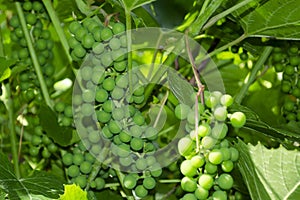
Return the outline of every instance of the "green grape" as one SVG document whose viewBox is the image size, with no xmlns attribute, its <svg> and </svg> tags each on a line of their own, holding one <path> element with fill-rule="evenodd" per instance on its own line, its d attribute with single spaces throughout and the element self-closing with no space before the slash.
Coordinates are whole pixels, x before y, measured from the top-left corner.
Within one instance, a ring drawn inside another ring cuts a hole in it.
<svg viewBox="0 0 300 200">
<path fill-rule="evenodd" d="M 210 189 L 213 185 L 214 184 L 214 180 L 212 176 L 208 174 L 203 174 L 199 177 L 199 181 L 198 182 L 201 187 L 207 190 L 211 190 Z"/>
<path fill-rule="evenodd" d="M 40 39 L 38 40 L 37 40 L 35 44 L 38 51 L 41 51 L 46 49 L 47 47 L 47 41 L 44 39 Z"/>
<path fill-rule="evenodd" d="M 51 155 L 51 153 L 49 152 L 47 148 L 44 148 L 42 152 L 43 159 L 44 158 L 49 158 Z"/>
<path fill-rule="evenodd" d="M 119 100 L 123 98 L 125 94 L 125 92 L 122 88 L 118 87 L 115 87 L 112 92 L 111 95 L 112 99 L 117 100 Z"/>
<path fill-rule="evenodd" d="M 73 162 L 73 155 L 71 153 L 67 153 L 62 156 L 62 161 L 64 165 L 68 166 L 72 164 Z"/>
<path fill-rule="evenodd" d="M 284 73 L 288 75 L 293 75 L 295 72 L 294 66 L 288 65 L 285 67 Z"/>
<path fill-rule="evenodd" d="M 227 200 L 227 193 L 224 191 L 218 190 L 214 192 L 212 196 L 213 196 L 213 200 Z"/>
<path fill-rule="evenodd" d="M 128 86 L 128 77 L 126 76 L 118 76 L 116 79 L 116 84 L 118 87 L 126 89 Z"/>
<path fill-rule="evenodd" d="M 102 28 L 98 27 L 94 27 L 91 31 L 92 35 L 93 34 L 95 41 L 100 42 L 102 41 L 101 36 L 101 32 Z"/>
<path fill-rule="evenodd" d="M 82 43 L 83 47 L 87 49 L 92 48 L 95 42 L 94 38 L 92 34 L 88 34 L 84 35 L 84 36 L 82 40 Z"/>
<path fill-rule="evenodd" d="M 120 40 L 117 38 L 112 38 L 109 42 L 109 46 L 113 51 L 118 50 L 121 46 Z"/>
<path fill-rule="evenodd" d="M 127 143 L 131 141 L 131 135 L 130 135 L 126 132 L 125 131 L 121 131 L 119 134 L 120 139 L 123 143 Z"/>
<path fill-rule="evenodd" d="M 80 172 L 79 167 L 76 165 L 70 165 L 72 166 L 68 167 L 67 172 L 68 176 L 72 177 L 76 177 L 79 176 Z"/>
<path fill-rule="evenodd" d="M 202 167 L 205 163 L 205 158 L 201 155 L 196 155 L 192 157 L 190 161 L 191 161 L 191 166 L 192 166 L 197 169 L 198 168 Z"/>
<path fill-rule="evenodd" d="M 101 88 L 97 88 L 96 90 L 95 99 L 96 101 L 102 103 L 102 102 L 106 102 L 109 96 L 108 92 L 104 89 Z"/>
<path fill-rule="evenodd" d="M 43 135 L 43 130 L 42 126 L 36 126 L 34 129 L 34 134 L 39 135 Z"/>
<path fill-rule="evenodd" d="M 225 121 L 227 117 L 227 108 L 225 107 L 217 107 L 214 111 L 213 116 L 214 114 L 215 119 L 219 121 Z"/>
<path fill-rule="evenodd" d="M 99 145 L 92 145 L 90 152 L 91 151 L 94 155 L 98 155 L 101 151 L 102 153 L 102 147 Z"/>
<path fill-rule="evenodd" d="M 43 6 L 40 2 L 36 1 L 34 1 L 33 4 L 33 10 L 37 12 L 41 12 L 43 10 Z"/>
<path fill-rule="evenodd" d="M 289 61 L 292 66 L 298 66 L 300 62 L 298 55 L 297 56 L 293 56 L 289 57 Z"/>
<path fill-rule="evenodd" d="M 75 46 L 73 51 L 75 56 L 79 57 L 77 58 L 83 58 L 86 54 L 86 50 L 80 45 L 82 44 L 79 44 Z"/>
<path fill-rule="evenodd" d="M 197 183 L 191 178 L 187 177 L 183 177 L 181 181 L 181 187 L 184 191 L 189 192 L 194 192 L 197 188 Z"/>
<path fill-rule="evenodd" d="M 231 161 L 235 162 L 236 161 L 237 161 L 239 157 L 239 153 L 237 149 L 233 147 L 230 147 L 229 151 L 230 150 L 231 157 Z"/>
<path fill-rule="evenodd" d="M 130 166 L 133 162 L 133 159 L 130 157 L 121 157 L 120 156 L 119 161 L 121 165 L 126 167 Z"/>
<path fill-rule="evenodd" d="M 42 140 L 42 141 L 44 145 L 48 145 L 52 143 L 52 141 L 47 135 L 43 135 Z"/>
<path fill-rule="evenodd" d="M 126 70 L 127 66 L 127 62 L 125 61 L 120 61 L 118 62 L 114 62 L 114 69 L 118 72 L 122 72 Z M 118 86 L 118 83 L 117 84 Z"/>
<path fill-rule="evenodd" d="M 124 183 L 125 188 L 130 189 L 136 188 L 135 187 L 137 183 L 137 179 L 133 174 L 129 174 L 125 176 L 123 180 L 123 185 Z"/>
<path fill-rule="evenodd" d="M 88 153 L 86 153 L 85 156 L 85 160 L 91 163 L 94 163 L 96 159 L 92 154 Z"/>
<path fill-rule="evenodd" d="M 18 38 L 22 38 L 24 36 L 22 28 L 19 27 L 14 30 L 14 31 L 16 35 Z"/>
<path fill-rule="evenodd" d="M 101 38 L 103 41 L 107 41 L 111 39 L 113 35 L 113 34 L 110 28 L 106 27 L 102 29 L 101 32 Z"/>
<path fill-rule="evenodd" d="M 85 103 L 84 104 L 83 103 L 81 107 L 81 111 L 83 115 L 84 116 L 88 116 L 92 115 L 93 111 L 94 113 L 94 109 L 93 105 Z"/>
<path fill-rule="evenodd" d="M 85 175 L 80 175 L 76 177 L 74 182 L 80 186 L 82 188 L 86 187 L 87 183 L 87 179 Z"/>
<path fill-rule="evenodd" d="M 190 107 L 184 104 L 180 104 L 178 105 L 177 105 L 174 112 L 175 112 L 175 115 L 177 118 L 182 120 L 187 118 L 188 113 L 192 111 L 191 110 Z"/>
<path fill-rule="evenodd" d="M 142 126 L 145 122 L 145 121 L 144 117 L 140 114 L 135 114 L 133 118 L 134 123 L 139 126 Z"/>
<path fill-rule="evenodd" d="M 136 137 L 140 137 L 141 136 L 143 131 L 142 127 L 141 127 L 137 125 L 134 125 L 130 127 L 130 132 L 132 136 Z"/>
<path fill-rule="evenodd" d="M 180 200 L 197 200 L 196 196 L 194 194 L 188 193 L 184 195 Z"/>
<path fill-rule="evenodd" d="M 115 107 L 113 101 L 111 100 L 107 100 L 109 101 L 105 101 L 102 105 L 103 110 L 107 112 L 112 112 L 112 111 L 114 108 Z"/>
<path fill-rule="evenodd" d="M 185 160 L 181 163 L 180 168 L 180 170 L 182 174 L 188 177 L 192 177 L 196 175 L 197 173 L 197 168 L 195 168 L 192 164 L 191 160 Z"/>
<path fill-rule="evenodd" d="M 102 129 L 102 133 L 104 137 L 108 139 L 112 137 L 113 137 L 113 135 L 110 131 L 108 127 L 109 126 L 104 126 Z"/>
<path fill-rule="evenodd" d="M 133 137 L 131 141 L 130 140 L 130 144 L 131 148 L 135 151 L 138 151 L 142 149 L 144 144 L 143 140 L 140 138 Z"/>
<path fill-rule="evenodd" d="M 92 167 L 91 163 L 87 161 L 83 161 L 80 165 L 80 171 L 84 174 L 89 174 L 91 172 L 92 168 Z"/>
<path fill-rule="evenodd" d="M 92 78 L 93 72 L 93 71 L 92 67 L 88 66 L 84 66 L 84 68 L 81 68 L 80 71 L 80 75 L 81 75 L 83 80 L 88 81 Z"/>
<path fill-rule="evenodd" d="M 286 93 L 288 93 L 291 89 L 291 83 L 288 81 L 284 81 L 286 80 L 282 81 L 281 88 L 282 91 Z"/>
<path fill-rule="evenodd" d="M 212 136 L 213 138 L 221 140 L 225 138 L 227 134 L 228 130 L 228 128 L 226 124 L 224 123 L 219 123 L 215 125 L 212 129 Z"/>
<path fill-rule="evenodd" d="M 28 57 L 29 56 L 29 52 L 27 48 L 21 48 L 23 49 L 19 50 L 19 57 L 20 59 L 24 59 Z"/>
<path fill-rule="evenodd" d="M 42 143 L 42 139 L 41 136 L 35 135 L 33 135 L 31 139 L 31 144 L 35 146 L 36 146 Z"/>
<path fill-rule="evenodd" d="M 96 189 L 99 190 L 103 189 L 105 186 L 105 180 L 103 178 L 99 177 L 98 176 L 95 180 L 96 185 Z"/>
<path fill-rule="evenodd" d="M 223 156 L 223 160 L 226 161 L 224 160 L 229 160 L 231 157 L 231 153 L 228 147 L 222 147 L 219 149 Z"/>
<path fill-rule="evenodd" d="M 95 43 L 94 43 L 92 47 L 92 51 L 96 54 L 101 54 L 103 51 L 104 53 L 105 47 L 103 43 L 97 43 L 99 42 Z"/>
<path fill-rule="evenodd" d="M 243 127 L 246 122 L 246 117 L 244 113 L 240 112 L 234 112 L 230 117 L 230 121 L 233 127 L 238 128 L 239 128 Z"/>
<path fill-rule="evenodd" d="M 95 98 L 94 93 L 93 91 L 89 90 L 84 90 L 82 93 L 82 97 L 83 101 L 90 103 L 94 101 Z"/>
<path fill-rule="evenodd" d="M 121 145 L 122 144 L 122 140 L 121 142 L 119 135 L 115 135 L 113 139 L 113 142 L 117 145 Z M 126 146 L 128 145 L 123 144 Z"/>
<path fill-rule="evenodd" d="M 38 156 L 39 152 L 39 147 L 31 146 L 30 146 L 29 150 L 29 154 L 34 157 L 37 156 Z"/>
<path fill-rule="evenodd" d="M 83 39 L 86 34 L 88 34 L 87 30 L 83 27 L 79 27 L 74 34 L 76 39 L 77 39 L 77 40 L 82 42 Z"/>
<path fill-rule="evenodd" d="M 41 34 L 41 37 L 44 39 L 49 40 L 51 38 L 51 34 L 49 30 L 43 30 Z"/>
<path fill-rule="evenodd" d="M 233 103 L 233 99 L 231 95 L 225 94 L 226 95 L 222 95 L 220 99 L 221 104 L 224 106 L 228 107 L 232 105 Z"/>
<path fill-rule="evenodd" d="M 202 138 L 201 143 L 203 147 L 203 148 L 207 149 L 211 149 L 212 148 L 216 145 L 217 141 L 217 140 L 209 136 L 206 136 Z"/>
<path fill-rule="evenodd" d="M 145 170 L 147 167 L 147 163 L 145 159 L 143 158 L 139 158 L 137 159 L 135 165 L 136 163 L 136 168 L 139 170 Z"/>
<path fill-rule="evenodd" d="M 158 133 L 156 129 L 152 127 L 148 127 L 145 132 L 146 133 L 144 133 L 146 138 L 150 140 L 154 140 L 157 139 L 157 135 Z"/>
<path fill-rule="evenodd" d="M 123 48 L 119 48 L 121 49 L 114 50 L 113 54 L 112 55 L 112 59 L 116 62 L 124 61 L 127 57 L 127 50 Z"/>
<path fill-rule="evenodd" d="M 120 123 L 121 122 L 116 121 L 110 121 L 108 125 L 110 132 L 114 134 L 120 133 L 121 129 L 122 131 L 122 127 Z"/>
<path fill-rule="evenodd" d="M 221 165 L 221 167 L 224 172 L 231 172 L 233 169 L 234 165 L 232 161 L 230 160 L 225 160 L 227 161 L 223 161 Z"/>
<path fill-rule="evenodd" d="M 115 23 L 112 28 L 114 35 L 116 35 L 124 32 L 125 30 L 125 25 L 122 23 Z"/>
<path fill-rule="evenodd" d="M 205 200 L 207 199 L 209 195 L 209 191 L 205 189 L 200 186 L 198 186 L 194 193 L 194 195 L 195 195 L 197 199 L 201 200 Z"/>
<path fill-rule="evenodd" d="M 31 13 L 30 13 L 26 15 L 26 22 L 31 25 L 32 25 L 36 24 L 37 20 L 37 19 L 36 15 L 35 15 Z"/>
<path fill-rule="evenodd" d="M 198 134 L 200 137 L 204 137 L 210 134 L 211 132 L 211 128 L 208 124 L 204 123 L 206 124 L 201 124 L 198 128 Z"/>
<path fill-rule="evenodd" d="M 284 69 L 284 65 L 281 63 L 277 63 L 273 66 L 275 67 L 275 71 L 278 72 L 282 72 Z"/>
<path fill-rule="evenodd" d="M 294 110 L 295 106 L 294 102 L 292 101 L 286 101 L 284 104 L 284 108 L 287 112 L 288 111 L 292 112 Z"/>
<path fill-rule="evenodd" d="M 153 156 L 148 156 L 147 158 L 146 156 L 146 161 L 148 166 L 151 166 L 157 162 L 156 158 Z"/>
<path fill-rule="evenodd" d="M 136 96 L 140 96 L 144 94 L 144 87 L 142 86 L 140 86 L 135 89 L 133 94 Z"/>
<path fill-rule="evenodd" d="M 248 59 L 248 55 L 247 52 L 244 52 L 239 55 L 241 60 L 242 60 L 244 61 Z"/>
<path fill-rule="evenodd" d="M 233 47 L 232 45 L 230 49 L 231 51 L 231 52 L 235 54 L 238 53 L 239 49 L 239 47 L 235 45 Z"/>
<path fill-rule="evenodd" d="M 98 143 L 99 142 L 101 138 L 98 132 L 97 131 L 93 131 L 89 133 L 88 138 L 91 143 Z"/>
<path fill-rule="evenodd" d="M 12 26 L 14 28 L 16 28 L 20 26 L 20 23 L 17 15 L 13 15 L 11 18 L 9 23 L 11 27 Z"/>
<path fill-rule="evenodd" d="M 123 35 L 120 37 L 121 47 L 127 47 L 127 36 L 126 35 Z"/>
<path fill-rule="evenodd" d="M 205 171 L 209 174 L 215 174 L 216 173 L 218 169 L 217 165 L 213 164 L 209 162 L 208 161 L 205 165 Z"/>
<path fill-rule="evenodd" d="M 56 145 L 53 143 L 52 143 L 48 145 L 47 148 L 50 153 L 54 153 L 58 151 L 58 149 L 57 145 Z"/>
<path fill-rule="evenodd" d="M 140 95 L 142 96 L 133 96 L 133 100 L 136 104 L 140 104 L 143 103 L 145 97 L 143 96 L 145 95 Z"/>
<path fill-rule="evenodd" d="M 73 156 L 73 163 L 76 165 L 80 165 L 84 160 L 84 156 L 80 153 L 75 153 Z"/>
<path fill-rule="evenodd" d="M 112 91 L 115 87 L 115 80 L 113 78 L 109 77 L 107 78 L 103 81 L 103 89 L 107 90 L 108 91 Z"/>
<path fill-rule="evenodd" d="M 185 138 L 181 138 L 178 143 L 178 149 L 179 153 L 183 156 L 187 156 L 194 150 L 195 146 L 195 145 L 194 141 L 187 137 L 183 137 Z"/>
<path fill-rule="evenodd" d="M 224 190 L 228 190 L 232 188 L 234 180 L 233 182 L 233 180 L 232 176 L 229 174 L 223 173 L 225 174 L 221 174 L 217 180 L 217 182 L 220 188 Z"/>
<path fill-rule="evenodd" d="M 112 111 L 112 115 L 113 119 L 118 121 L 124 118 L 124 112 L 123 108 L 117 108 Z"/>
<path fill-rule="evenodd" d="M 292 91 L 292 95 L 293 95 L 298 98 L 300 98 L 300 88 L 294 88 Z"/>
<path fill-rule="evenodd" d="M 148 190 L 146 188 L 145 189 L 143 185 L 138 185 L 135 189 L 135 193 L 137 197 L 142 198 L 146 197 L 148 194 Z"/>
</svg>

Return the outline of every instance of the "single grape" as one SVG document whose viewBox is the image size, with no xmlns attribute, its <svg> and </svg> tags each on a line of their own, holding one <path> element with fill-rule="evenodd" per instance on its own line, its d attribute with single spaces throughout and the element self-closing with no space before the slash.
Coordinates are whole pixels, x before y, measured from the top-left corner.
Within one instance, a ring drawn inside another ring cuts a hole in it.
<svg viewBox="0 0 300 200">
<path fill-rule="evenodd" d="M 222 163 L 223 161 L 223 156 L 221 151 L 219 150 L 214 150 L 210 152 L 208 156 L 208 160 L 213 164 L 217 165 Z"/>
<path fill-rule="evenodd" d="M 81 188 L 85 188 L 87 184 L 87 179 L 85 175 L 80 175 L 76 177 L 74 182 L 80 186 Z"/>
<path fill-rule="evenodd" d="M 196 196 L 194 194 L 188 193 L 184 195 L 180 200 L 197 200 Z"/>
<path fill-rule="evenodd" d="M 108 91 L 112 91 L 115 87 L 115 80 L 111 77 L 106 78 L 103 82 L 103 89 L 104 89 Z"/>
<path fill-rule="evenodd" d="M 50 153 L 54 153 L 58 151 L 58 146 L 56 144 L 52 143 L 48 145 L 47 148 Z"/>
<path fill-rule="evenodd" d="M 196 175 L 197 173 L 197 168 L 195 168 L 192 164 L 191 160 L 185 160 L 181 163 L 180 168 L 180 170 L 182 174 L 188 177 L 192 177 Z"/>
<path fill-rule="evenodd" d="M 92 34 L 88 34 L 84 35 L 84 36 L 82 40 L 82 43 L 83 47 L 88 49 L 93 47 L 93 46 L 95 42 L 94 38 Z"/>
<path fill-rule="evenodd" d="M 226 192 L 221 190 L 218 190 L 214 192 L 212 196 L 213 196 L 213 200 L 227 200 L 227 193 Z"/>
<path fill-rule="evenodd" d="M 231 148 L 229 149 L 231 154 L 231 159 L 233 162 L 237 161 L 239 157 L 239 153 L 237 149 L 233 147 L 229 147 Z"/>
<path fill-rule="evenodd" d="M 39 12 L 41 12 L 43 9 L 43 4 L 42 3 L 38 1 L 34 1 L 32 6 L 34 11 Z"/>
<path fill-rule="evenodd" d="M 221 165 L 221 167 L 224 172 L 231 172 L 233 169 L 234 165 L 232 161 L 230 160 L 225 160 L 227 161 L 223 161 Z"/>
<path fill-rule="evenodd" d="M 230 117 L 230 121 L 233 127 L 238 128 L 239 128 L 243 127 L 246 122 L 246 117 L 244 113 L 240 112 L 234 112 Z"/>
<path fill-rule="evenodd" d="M 144 144 L 143 140 L 140 138 L 133 137 L 131 141 L 130 140 L 130 144 L 131 148 L 135 151 L 138 151 L 142 149 Z"/>
<path fill-rule="evenodd" d="M 73 177 L 75 177 L 79 176 L 80 172 L 79 167 L 76 165 L 71 165 L 67 170 L 67 172 L 68 176 Z"/>
<path fill-rule="evenodd" d="M 95 180 L 96 185 L 96 189 L 99 190 L 103 189 L 105 185 L 105 180 L 103 178 L 99 177 L 98 176 Z"/>
<path fill-rule="evenodd" d="M 208 190 L 213 186 L 214 182 L 214 180 L 212 176 L 208 174 L 203 174 L 199 177 L 199 181 L 198 182 L 201 187 L 207 190 Z"/>
<path fill-rule="evenodd" d="M 95 99 L 96 101 L 102 103 L 102 102 L 106 102 L 109 96 L 108 92 L 104 89 L 101 88 L 97 88 L 96 90 Z"/>
<path fill-rule="evenodd" d="M 79 57 L 77 58 L 83 58 L 86 54 L 86 50 L 80 45 L 82 44 L 79 44 L 75 46 L 73 51 L 75 56 Z"/>
<path fill-rule="evenodd" d="M 139 170 L 145 170 L 147 167 L 147 163 L 145 159 L 143 158 L 139 158 L 137 159 L 135 165 L 136 163 L 136 168 Z"/>
<path fill-rule="evenodd" d="M 225 174 L 221 174 L 217 180 L 217 182 L 220 188 L 224 190 L 228 190 L 232 188 L 234 180 L 233 182 L 233 180 L 232 176 L 229 174 L 223 173 Z"/>
<path fill-rule="evenodd" d="M 221 104 L 224 106 L 228 107 L 232 105 L 233 103 L 233 99 L 231 95 L 225 94 L 226 95 L 222 95 L 220 99 Z"/>
<path fill-rule="evenodd" d="M 206 173 L 211 174 L 215 174 L 216 173 L 218 169 L 217 165 L 213 164 L 209 162 L 208 161 L 205 165 L 205 169 Z"/>
<path fill-rule="evenodd" d="M 109 46 L 113 51 L 118 50 L 121 46 L 120 40 L 117 38 L 112 38 L 109 42 Z"/>
<path fill-rule="evenodd" d="M 213 116 L 214 114 L 215 119 L 219 121 L 225 121 L 225 120 L 227 117 L 227 108 L 225 107 L 217 107 L 214 111 Z"/>
<path fill-rule="evenodd" d="M 191 178 L 187 177 L 183 177 L 181 181 L 181 187 L 184 191 L 189 192 L 194 192 L 197 188 L 197 183 Z"/>
<path fill-rule="evenodd" d="M 219 124 L 215 124 L 215 125 L 212 129 L 212 136 L 213 138 L 221 140 L 225 138 L 227 134 L 228 130 L 228 126 L 224 123 L 217 123 Z"/>
<path fill-rule="evenodd" d="M 201 200 L 205 200 L 207 199 L 209 195 L 209 191 L 205 189 L 200 186 L 198 186 L 194 193 L 194 194 L 197 198 L 197 199 Z"/>
<path fill-rule="evenodd" d="M 205 124 L 201 124 L 198 128 L 198 134 L 200 137 L 204 137 L 210 134 L 211 132 L 211 128 L 209 124 L 203 123 Z"/>
<path fill-rule="evenodd" d="M 116 35 L 124 32 L 125 30 L 125 25 L 124 24 L 119 22 L 120 23 L 115 23 L 112 28 L 114 35 Z"/>
<path fill-rule="evenodd" d="M 142 198 L 146 197 L 148 194 L 148 190 L 146 188 L 145 189 L 143 185 L 138 185 L 135 189 L 135 193 L 137 197 Z"/>
<path fill-rule="evenodd" d="M 30 146 L 29 150 L 29 154 L 34 157 L 37 156 L 38 156 L 40 148 L 39 150 L 39 148 L 40 147 Z"/>
<path fill-rule="evenodd" d="M 102 29 L 101 32 L 101 38 L 103 41 L 107 41 L 111 39 L 113 35 L 113 34 L 110 28 L 106 27 Z"/>
<path fill-rule="evenodd" d="M 73 163 L 76 165 L 80 165 L 84 160 L 84 156 L 80 153 L 75 153 L 73 156 Z"/>
<path fill-rule="evenodd" d="M 129 189 L 133 189 L 136 185 L 137 183 L 137 179 L 133 174 L 129 174 L 125 176 L 123 180 L 123 185 L 124 183 L 125 188 Z"/>
<path fill-rule="evenodd" d="M 85 161 L 81 163 L 80 166 L 80 171 L 84 174 L 89 174 L 91 172 L 92 168 L 92 166 L 90 162 L 86 161 Z"/>
<path fill-rule="evenodd" d="M 114 134 L 120 133 L 120 132 L 122 129 L 121 123 L 117 121 L 110 121 L 108 125 L 110 132 Z"/>
<path fill-rule="evenodd" d="M 202 138 L 201 143 L 203 147 L 203 148 L 207 149 L 211 149 L 212 148 L 216 145 L 217 141 L 217 140 L 209 136 L 206 136 Z"/>
<path fill-rule="evenodd" d="M 205 163 L 205 158 L 201 155 L 196 155 L 192 157 L 190 161 L 191 161 L 191 165 L 195 168 L 197 169 L 198 168 L 202 167 Z"/>
<path fill-rule="evenodd" d="M 178 143 L 178 147 L 179 153 L 183 156 L 187 156 L 194 150 L 195 146 L 195 145 L 194 141 L 187 137 L 183 137 L 185 138 L 181 138 Z"/>
<path fill-rule="evenodd" d="M 37 22 L 37 18 L 35 14 L 29 13 L 26 17 L 26 22 L 31 25 L 33 25 Z"/>
</svg>

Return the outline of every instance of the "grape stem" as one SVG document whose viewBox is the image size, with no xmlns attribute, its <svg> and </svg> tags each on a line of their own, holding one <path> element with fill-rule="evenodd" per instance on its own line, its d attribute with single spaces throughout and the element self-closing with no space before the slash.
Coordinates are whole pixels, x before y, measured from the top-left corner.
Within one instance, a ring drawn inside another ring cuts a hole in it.
<svg viewBox="0 0 300 200">
<path fill-rule="evenodd" d="M 255 64 L 252 71 L 251 72 L 248 81 L 244 84 L 243 85 L 240 91 L 235 98 L 235 101 L 239 104 L 241 103 L 244 97 L 245 97 L 248 90 L 250 86 L 255 80 L 257 76 L 258 71 L 259 71 L 266 61 L 271 53 L 273 49 L 273 47 L 267 46 L 269 47 L 265 47 L 261 55 Z"/>
<path fill-rule="evenodd" d="M 25 18 L 20 2 L 15 2 L 15 4 L 18 15 L 24 34 L 28 47 L 30 55 L 32 59 L 33 64 L 38 80 L 39 81 L 43 96 L 46 103 L 50 108 L 53 108 L 53 105 L 48 91 L 47 86 L 44 79 L 39 62 L 38 61 L 36 53 L 34 49 L 26 23 Z"/>
<path fill-rule="evenodd" d="M 131 30 L 132 26 L 131 17 L 131 11 L 127 9 L 125 9 L 126 25 L 127 42 L 128 60 L 128 68 L 127 70 L 129 74 L 129 90 L 131 95 L 133 91 L 132 78 L 132 54 L 131 50 L 132 40 Z"/>
<path fill-rule="evenodd" d="M 199 122 L 198 115 L 198 99 L 200 95 L 201 103 L 203 106 L 204 104 L 204 86 L 201 82 L 200 78 L 192 53 L 190 48 L 189 41 L 188 33 L 186 30 L 185 39 L 186 47 L 189 59 L 192 66 L 192 68 L 197 85 L 198 89 L 195 99 L 195 126 L 196 144 L 196 153 L 198 153 L 200 149 L 199 139 L 198 132 L 198 120 Z"/>
</svg>

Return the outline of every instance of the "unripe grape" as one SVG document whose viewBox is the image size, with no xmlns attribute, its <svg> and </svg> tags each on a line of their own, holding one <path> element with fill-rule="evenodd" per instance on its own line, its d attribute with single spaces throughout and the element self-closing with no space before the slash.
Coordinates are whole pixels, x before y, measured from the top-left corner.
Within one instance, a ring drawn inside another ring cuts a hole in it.
<svg viewBox="0 0 300 200">
<path fill-rule="evenodd" d="M 205 189 L 208 190 L 213 186 L 214 182 L 214 180 L 212 176 L 207 174 L 202 174 L 199 179 L 199 181 L 198 181 L 200 186 Z"/>
<path fill-rule="evenodd" d="M 225 94 L 226 95 L 222 95 L 220 99 L 221 104 L 224 106 L 228 107 L 232 105 L 233 103 L 233 99 L 231 95 Z"/>
<path fill-rule="evenodd" d="M 219 124 L 215 124 L 215 125 L 212 129 L 212 137 L 216 139 L 221 140 L 225 138 L 227 134 L 228 130 L 228 128 L 226 124 L 224 123 L 217 123 Z"/>
<path fill-rule="evenodd" d="M 129 189 L 133 189 L 136 185 L 137 183 L 137 179 L 134 175 L 130 174 L 129 174 L 125 176 L 123 180 L 123 185 L 124 183 L 125 188 Z"/>
<path fill-rule="evenodd" d="M 234 165 L 232 161 L 230 160 L 225 160 L 227 161 L 223 161 L 221 165 L 221 167 L 224 172 L 231 172 L 233 169 Z"/>
<path fill-rule="evenodd" d="M 201 200 L 205 200 L 207 199 L 209 195 L 209 191 L 205 189 L 200 186 L 198 186 L 194 193 L 197 198 L 197 199 Z"/>
<path fill-rule="evenodd" d="M 181 181 L 181 186 L 184 191 L 189 192 L 194 192 L 197 188 L 197 184 L 193 179 L 188 177 L 184 177 Z"/>
<path fill-rule="evenodd" d="M 81 188 L 85 188 L 87 184 L 87 179 L 85 175 L 80 175 L 75 178 L 75 183 L 79 185 Z"/>
<path fill-rule="evenodd" d="M 222 174 L 221 174 L 219 178 L 218 177 L 217 182 L 220 188 L 224 190 L 228 190 L 232 188 L 234 180 L 233 182 L 233 180 L 232 176 L 229 174 L 224 174 L 226 173 Z"/>
<path fill-rule="evenodd" d="M 186 176 L 191 177 L 195 176 L 197 173 L 197 168 L 196 168 L 193 166 L 191 161 L 189 160 L 184 160 L 181 164 L 180 169 L 181 173 Z"/>
<path fill-rule="evenodd" d="M 225 121 L 225 120 L 227 117 L 227 108 L 225 107 L 217 107 L 214 111 L 214 116 L 216 120 L 221 121 Z"/>
<path fill-rule="evenodd" d="M 183 156 L 188 156 L 193 150 L 195 146 L 195 144 L 190 138 L 186 137 L 182 138 L 181 138 L 178 143 L 178 147 L 179 153 Z"/>
<path fill-rule="evenodd" d="M 137 197 L 142 198 L 146 197 L 148 194 L 148 190 L 146 188 L 145 189 L 143 185 L 138 185 L 135 189 L 135 193 Z"/>
<path fill-rule="evenodd" d="M 222 153 L 218 150 L 213 150 L 215 151 L 211 151 L 208 156 L 208 160 L 213 164 L 217 165 L 222 163 L 223 161 L 223 157 Z"/>
<path fill-rule="evenodd" d="M 224 191 L 218 190 L 214 192 L 213 195 L 213 200 L 227 200 L 227 193 Z"/>
<path fill-rule="evenodd" d="M 244 113 L 240 112 L 235 112 L 230 116 L 230 120 L 233 127 L 239 128 L 243 127 L 246 122 L 246 117 Z"/>
<path fill-rule="evenodd" d="M 79 167 L 75 165 L 71 165 L 67 170 L 67 172 L 68 176 L 73 177 L 77 177 L 80 173 Z"/>
<path fill-rule="evenodd" d="M 200 137 L 204 137 L 210 134 L 211 132 L 211 128 L 209 124 L 203 123 L 205 124 L 201 124 L 198 128 L 198 134 Z"/>
<path fill-rule="evenodd" d="M 180 200 L 197 200 L 196 196 L 195 195 L 191 193 L 188 193 L 184 195 Z"/>
<path fill-rule="evenodd" d="M 91 172 L 92 168 L 92 166 L 90 162 L 86 161 L 85 161 L 81 163 L 80 166 L 80 171 L 84 174 L 89 174 Z"/>
<path fill-rule="evenodd" d="M 199 155 L 196 155 L 192 157 L 191 160 L 191 165 L 195 168 L 197 169 L 198 168 L 202 167 L 205 163 L 205 158 L 203 156 Z"/>
</svg>

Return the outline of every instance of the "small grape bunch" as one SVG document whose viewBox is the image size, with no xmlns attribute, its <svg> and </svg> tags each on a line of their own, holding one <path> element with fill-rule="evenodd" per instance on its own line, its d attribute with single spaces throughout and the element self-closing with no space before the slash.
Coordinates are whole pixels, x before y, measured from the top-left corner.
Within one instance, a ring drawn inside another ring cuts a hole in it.
<svg viewBox="0 0 300 200">
<path fill-rule="evenodd" d="M 209 92 L 205 91 L 205 105 L 199 104 L 198 108 L 198 121 L 196 121 L 195 114 L 195 109 L 197 109 L 184 104 L 179 104 L 175 109 L 175 115 L 181 120 L 186 120 L 187 124 L 185 128 L 187 135 L 179 140 L 178 145 L 178 151 L 185 159 L 180 166 L 180 171 L 184 176 L 181 181 L 181 187 L 186 193 L 181 199 L 204 199 L 213 198 L 225 200 L 228 198 L 229 193 L 233 186 L 234 180 L 230 173 L 233 169 L 236 161 L 238 160 L 239 154 L 238 150 L 231 146 L 230 142 L 226 138 L 228 131 L 228 124 L 235 128 L 239 128 L 243 127 L 246 121 L 246 116 L 241 112 L 228 113 L 228 107 L 230 107 L 233 102 L 233 98 L 229 95 L 218 92 Z"/>
<path fill-rule="evenodd" d="M 300 109 L 299 105 L 300 93 L 299 71 L 300 58 L 299 43 L 295 42 L 291 42 L 293 43 L 288 43 L 279 47 L 275 47 L 270 57 L 270 62 L 274 67 L 276 72 L 282 73 L 281 90 L 283 93 L 287 94 L 282 107 L 282 111 L 283 115 L 287 121 L 300 121 L 300 115 L 298 111 Z"/>
<path fill-rule="evenodd" d="M 22 7 L 25 17 L 27 28 L 31 35 L 34 48 L 35 52 L 37 56 L 38 62 L 41 67 L 45 82 L 49 89 L 52 88 L 54 81 L 52 76 L 53 76 L 55 69 L 51 62 L 53 55 L 52 51 L 54 43 L 51 37 L 50 31 L 43 28 L 49 25 L 50 21 L 48 16 L 42 3 L 38 1 L 26 1 L 21 3 Z M 39 82 L 36 75 L 31 57 L 21 24 L 19 20 L 17 15 L 13 15 L 10 20 L 8 24 L 12 27 L 11 37 L 13 48 L 12 58 L 19 61 L 16 66 L 28 66 L 25 70 L 21 71 L 18 82 L 18 87 L 23 94 L 25 101 L 30 102 L 35 99 L 41 100 L 41 93 L 39 89 Z"/>
<path fill-rule="evenodd" d="M 41 158 L 48 159 L 53 155 L 55 155 L 58 153 L 59 147 L 57 144 L 55 144 L 53 140 L 47 136 L 42 127 L 39 123 L 39 120 L 37 116 L 29 115 L 25 117 L 27 118 L 28 123 L 30 124 L 24 128 L 25 132 L 24 137 L 25 140 L 29 141 L 28 150 L 29 155 L 34 159 L 32 160 L 39 161 Z"/>
<path fill-rule="evenodd" d="M 72 126 L 73 122 L 73 113 L 72 106 L 69 104 L 65 103 L 61 101 L 60 101 L 56 103 L 54 107 L 55 111 L 59 114 L 58 116 L 59 124 L 62 126 Z"/>
</svg>

